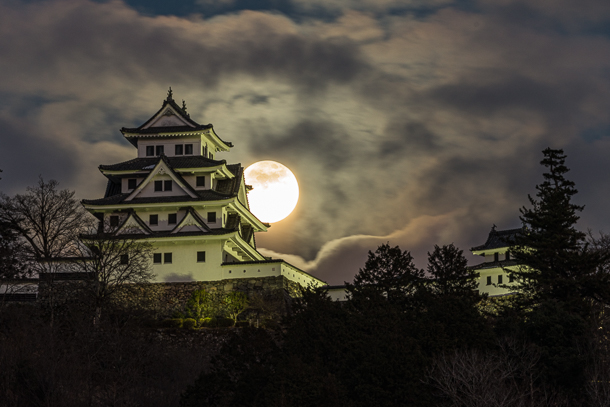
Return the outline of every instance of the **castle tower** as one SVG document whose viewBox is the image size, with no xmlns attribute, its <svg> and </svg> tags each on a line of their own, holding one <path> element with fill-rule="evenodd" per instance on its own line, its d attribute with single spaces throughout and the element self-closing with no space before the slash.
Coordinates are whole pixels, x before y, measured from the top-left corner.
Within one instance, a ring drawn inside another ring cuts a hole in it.
<svg viewBox="0 0 610 407">
<path fill-rule="evenodd" d="M 469 268 L 480 273 L 478 289 L 480 293 L 486 293 L 491 296 L 497 296 L 510 294 L 514 292 L 508 288 L 503 286 L 511 286 L 517 284 L 509 277 L 509 271 L 514 270 L 519 267 L 516 261 L 510 258 L 510 254 L 509 250 L 516 236 L 521 233 L 522 229 L 514 229 L 497 231 L 495 225 L 489 233 L 487 240 L 484 244 L 471 248 L 472 254 L 485 257 L 485 261 L 482 263 Z"/>
<path fill-rule="evenodd" d="M 234 144 L 223 140 L 216 134 L 211 124 L 201 125 L 192 120 L 186 110 L 185 102 L 181 107 L 173 100 L 171 88 L 162 106 L 148 121 L 136 128 L 122 128 L 121 132 L 137 150 L 137 158 L 117 164 L 99 166 L 100 171 L 108 179 L 104 198 L 82 201 L 85 208 L 112 228 L 114 235 L 128 235 L 136 239 L 144 239 L 153 245 L 154 253 L 151 263 L 158 282 L 193 281 L 213 281 L 241 278 L 278 277 L 283 276 L 288 280 L 303 286 L 324 284 L 322 281 L 283 261 L 266 258 L 257 251 L 254 233 L 265 232 L 270 225 L 262 222 L 250 212 L 246 193 L 252 188 L 245 184 L 242 165 L 215 159 L 218 152 L 228 152 Z"/>
</svg>

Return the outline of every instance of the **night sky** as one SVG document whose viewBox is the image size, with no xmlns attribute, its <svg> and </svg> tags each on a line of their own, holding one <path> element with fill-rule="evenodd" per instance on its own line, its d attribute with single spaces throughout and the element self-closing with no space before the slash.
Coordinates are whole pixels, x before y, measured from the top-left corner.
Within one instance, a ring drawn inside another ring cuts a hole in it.
<svg viewBox="0 0 610 407">
<path fill-rule="evenodd" d="M 610 2 L 602 0 L 318 0 L 78 1 L 4 1 L 0 2 L 0 146 L 1 192 L 13 195 L 36 183 L 38 176 L 59 181 L 61 187 L 75 190 L 78 198 L 102 198 L 106 180 L 97 167 L 134 158 L 137 151 L 120 135 L 119 128 L 139 126 L 159 109 L 170 85 L 179 104 L 184 99 L 192 119 L 202 124 L 212 123 L 219 137 L 234 143 L 234 149 L 217 157 L 246 166 L 260 160 L 275 160 L 291 168 L 300 183 L 301 197 L 295 213 L 256 238 L 261 253 L 282 258 L 335 285 L 350 280 L 365 260 L 367 252 L 386 242 L 411 251 L 422 268 L 433 245 L 453 243 L 466 250 L 484 242 L 493 223 L 501 229 L 519 227 L 519 210 L 542 180 L 541 152 L 546 146 L 565 149 L 570 177 L 579 190 L 575 203 L 586 205 L 578 228 L 610 232 Z"/>
</svg>

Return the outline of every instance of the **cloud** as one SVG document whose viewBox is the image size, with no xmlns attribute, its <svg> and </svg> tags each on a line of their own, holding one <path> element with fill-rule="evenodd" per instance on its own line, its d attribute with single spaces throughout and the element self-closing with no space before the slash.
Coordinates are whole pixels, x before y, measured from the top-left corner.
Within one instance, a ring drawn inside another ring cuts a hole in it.
<svg viewBox="0 0 610 407">
<path fill-rule="evenodd" d="M 603 203 L 609 198 L 603 174 L 608 173 L 608 111 L 610 107 L 610 40 L 600 28 L 609 20 L 607 6 L 591 1 L 591 9 L 574 10 L 569 1 L 529 3 L 516 0 L 479 1 L 475 12 L 451 2 L 399 2 L 339 1 L 307 4 L 336 14 L 334 18 L 309 12 L 299 19 L 276 13 L 243 10 L 207 19 L 194 14 L 187 18 L 143 15 L 120 2 L 65 1 L 25 3 L 13 2 L 0 4 L 0 103 L 2 190 L 11 194 L 35 182 L 38 174 L 60 180 L 62 187 L 73 188 L 82 199 L 102 196 L 105 180 L 96 167 L 133 158 L 136 150 L 122 138 L 119 128 L 138 126 L 158 110 L 170 85 L 177 100 L 185 99 L 192 119 L 202 123 L 212 122 L 219 136 L 236 144 L 231 153 L 218 156 L 245 166 L 265 158 L 283 163 L 296 174 L 302 194 L 295 213 L 256 238 L 267 253 L 281 253 L 322 278 L 336 283 L 349 280 L 366 259 L 366 252 L 387 241 L 413 251 L 422 262 L 433 245 L 455 242 L 464 248 L 481 243 L 492 223 L 508 228 L 517 226 L 518 209 L 540 180 L 540 151 L 547 146 L 565 147 L 576 177 L 584 199 L 592 201 L 583 220 L 601 230 L 610 226 Z M 586 32 L 590 22 L 595 32 Z"/>
</svg>

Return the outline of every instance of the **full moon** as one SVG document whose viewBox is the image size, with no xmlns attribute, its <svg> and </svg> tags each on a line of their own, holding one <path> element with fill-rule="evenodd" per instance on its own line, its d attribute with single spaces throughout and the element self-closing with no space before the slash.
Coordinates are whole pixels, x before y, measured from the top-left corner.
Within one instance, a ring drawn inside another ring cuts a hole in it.
<svg viewBox="0 0 610 407">
<path fill-rule="evenodd" d="M 259 161 L 249 166 L 244 173 L 246 184 L 250 185 L 254 188 L 247 194 L 251 212 L 263 222 L 274 223 L 282 220 L 288 216 L 293 211 L 297 204 L 299 196 L 299 190 L 298 183 L 295 176 L 286 166 L 274 161 Z"/>
</svg>

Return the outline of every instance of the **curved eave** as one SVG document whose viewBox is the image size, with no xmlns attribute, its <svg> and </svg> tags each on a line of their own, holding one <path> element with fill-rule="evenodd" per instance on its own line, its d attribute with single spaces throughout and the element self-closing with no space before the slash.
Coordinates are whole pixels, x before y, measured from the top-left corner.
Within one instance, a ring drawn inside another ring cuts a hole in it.
<svg viewBox="0 0 610 407">
<path fill-rule="evenodd" d="M 211 136 L 211 141 L 215 144 L 218 151 L 229 151 L 231 147 L 233 147 L 232 143 L 223 141 L 215 132 L 212 126 L 207 132 L 207 134 Z"/>
<path fill-rule="evenodd" d="M 225 142 L 217 135 L 212 127 L 205 129 L 198 129 L 179 131 L 169 131 L 165 132 L 161 131 L 157 132 L 147 133 L 135 131 L 130 131 L 126 129 L 121 129 L 122 134 L 127 138 L 129 142 L 135 146 L 137 146 L 137 139 L 142 138 L 153 138 L 157 137 L 176 138 L 194 136 L 208 136 L 209 141 L 213 143 L 217 151 L 229 151 L 233 146 L 231 142 Z"/>
<path fill-rule="evenodd" d="M 255 260 L 263 260 L 266 258 L 260 253 L 240 236 L 238 232 L 235 232 L 229 240 L 241 250 L 246 253 Z M 224 235 L 225 237 L 228 235 Z"/>
<path fill-rule="evenodd" d="M 159 209 L 166 208 L 195 207 L 203 207 L 220 206 L 232 204 L 237 199 L 234 197 L 224 199 L 222 200 L 198 201 L 184 201 L 170 202 L 148 203 L 135 203 L 132 201 L 122 203 L 105 205 L 99 205 L 82 203 L 85 209 L 100 212 L 100 211 L 107 212 L 111 212 L 124 209 L 149 208 Z"/>
<path fill-rule="evenodd" d="M 235 176 L 228 168 L 226 164 L 216 166 L 212 167 L 204 167 L 182 168 L 174 168 L 174 171 L 181 173 L 215 173 L 219 175 L 223 179 L 231 179 L 235 177 Z"/>
<path fill-rule="evenodd" d="M 494 248 L 482 249 L 472 248 L 470 252 L 474 255 L 479 255 L 483 256 L 487 253 L 500 253 L 500 254 L 504 253 L 510 249 L 510 246 L 506 246 L 502 247 L 498 247 Z"/>
<path fill-rule="evenodd" d="M 261 221 L 236 198 L 235 198 L 231 204 L 230 207 L 238 213 L 242 217 L 247 219 L 250 224 L 254 226 L 254 232 L 266 232 L 270 225 Z"/>
</svg>

